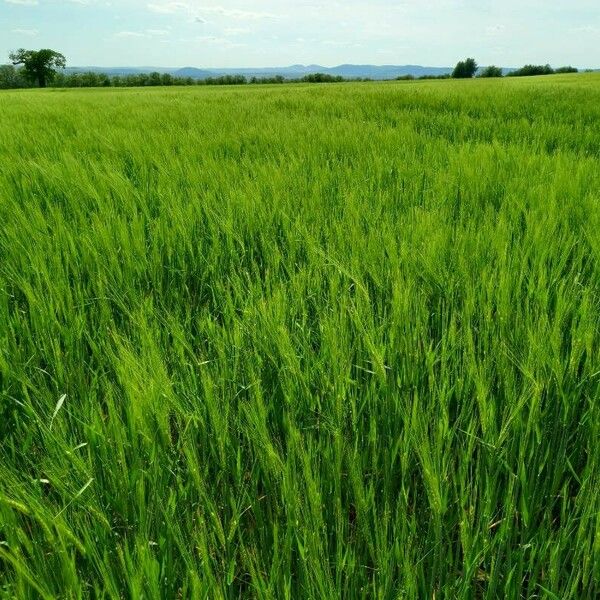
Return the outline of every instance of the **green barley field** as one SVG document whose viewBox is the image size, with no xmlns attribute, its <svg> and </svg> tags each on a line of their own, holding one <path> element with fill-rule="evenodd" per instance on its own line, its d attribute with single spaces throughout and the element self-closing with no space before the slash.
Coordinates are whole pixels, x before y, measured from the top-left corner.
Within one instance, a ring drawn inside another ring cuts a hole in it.
<svg viewBox="0 0 600 600">
<path fill-rule="evenodd" d="M 21 91 L 0 93 L 0 597 L 8 599 L 522 599 L 594 599 L 600 597 L 600 74 L 527 79 L 193 88 Z"/>
</svg>

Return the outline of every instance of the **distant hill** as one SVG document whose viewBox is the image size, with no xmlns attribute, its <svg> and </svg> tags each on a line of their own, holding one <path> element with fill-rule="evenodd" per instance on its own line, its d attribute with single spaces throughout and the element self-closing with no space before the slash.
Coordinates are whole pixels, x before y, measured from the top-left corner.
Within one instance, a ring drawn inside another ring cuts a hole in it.
<svg viewBox="0 0 600 600">
<path fill-rule="evenodd" d="M 386 80 L 395 79 L 402 76 L 411 75 L 415 77 L 444 75 L 452 72 L 453 67 L 434 67 L 415 65 L 363 65 L 345 64 L 333 67 L 326 67 L 319 65 L 303 65 L 297 64 L 285 67 L 243 68 L 201 68 L 191 67 L 177 68 L 155 67 L 108 67 L 86 66 L 67 67 L 64 72 L 69 74 L 86 72 L 105 73 L 111 76 L 120 75 L 129 75 L 154 72 L 165 73 L 180 77 L 191 77 L 198 80 L 229 75 L 243 75 L 249 78 L 255 77 L 259 78 L 281 76 L 287 79 L 298 79 L 310 74 L 321 73 L 337 76 L 341 76 L 347 79 L 361 79 Z M 502 67 L 504 76 L 516 69 L 513 67 Z M 594 72 L 600 72 L 597 68 Z"/>
<path fill-rule="evenodd" d="M 92 66 L 74 67 L 69 67 L 64 71 L 68 73 L 92 72 L 105 73 L 109 75 L 123 75 L 154 72 L 167 73 L 181 77 L 191 77 L 195 79 L 203 79 L 228 75 L 243 75 L 249 78 L 254 77 L 273 77 L 279 75 L 289 79 L 297 79 L 309 74 L 321 73 L 348 78 L 367 78 L 376 80 L 393 79 L 400 76 L 411 75 L 418 77 L 424 75 L 442 75 L 452 72 L 452 67 L 431 67 L 415 65 L 405 65 L 401 66 L 389 65 L 378 66 L 372 65 L 359 65 L 345 64 L 334 67 L 325 67 L 318 65 L 294 65 L 286 67 L 246 68 L 197 68 L 193 67 L 175 68 L 140 67 L 96 67 Z"/>
</svg>

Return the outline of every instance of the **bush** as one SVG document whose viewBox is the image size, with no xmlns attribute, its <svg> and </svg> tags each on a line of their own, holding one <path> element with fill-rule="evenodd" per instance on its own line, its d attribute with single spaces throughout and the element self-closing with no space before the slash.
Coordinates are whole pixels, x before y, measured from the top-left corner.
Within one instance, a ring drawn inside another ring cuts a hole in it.
<svg viewBox="0 0 600 600">
<path fill-rule="evenodd" d="M 422 75 L 417 78 L 419 80 L 438 80 L 449 79 L 453 76 L 450 74 L 440 74 L 442 75 L 424 74 L 426 75 Z"/>
<path fill-rule="evenodd" d="M 503 72 L 501 68 L 493 65 L 484 68 L 477 76 L 481 78 L 498 78 L 503 76 Z"/>
<path fill-rule="evenodd" d="M 318 73 L 305 75 L 301 80 L 302 82 L 315 83 L 327 83 L 340 82 L 344 81 L 344 78 L 340 76 L 335 76 L 328 74 Z"/>
<path fill-rule="evenodd" d="M 198 82 L 199 85 L 243 85 L 247 83 L 246 77 L 242 75 L 224 75 L 226 76 L 214 77 L 210 77 L 205 79 Z"/>
<path fill-rule="evenodd" d="M 526 65 L 523 67 L 514 71 L 508 73 L 508 76 L 514 77 L 519 76 L 531 76 L 550 75 L 555 73 L 554 69 L 548 64 L 544 65 Z"/>
<path fill-rule="evenodd" d="M 286 80 L 282 75 L 278 75 L 271 77 L 263 77 L 259 78 L 254 75 L 250 80 L 250 84 L 282 84 L 286 82 Z"/>
<path fill-rule="evenodd" d="M 554 72 L 557 74 L 566 73 L 578 73 L 579 69 L 576 68 L 571 66 L 566 66 L 562 67 L 556 68 Z"/>
</svg>

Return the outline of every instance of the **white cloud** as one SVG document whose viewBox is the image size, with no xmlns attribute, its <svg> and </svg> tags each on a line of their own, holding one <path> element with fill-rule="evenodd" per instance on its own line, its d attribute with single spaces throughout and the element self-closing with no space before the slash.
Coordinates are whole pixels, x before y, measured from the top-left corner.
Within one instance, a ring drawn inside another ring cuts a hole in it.
<svg viewBox="0 0 600 600">
<path fill-rule="evenodd" d="M 140 32 L 128 31 L 120 31 L 115 34 L 115 37 L 128 38 L 140 38 L 147 37 L 145 33 Z"/>
<path fill-rule="evenodd" d="M 177 12 L 182 11 L 188 10 L 191 8 L 189 4 L 185 2 L 171 1 L 166 2 L 158 3 L 151 3 L 147 4 L 147 8 L 152 12 L 155 12 L 161 14 L 173 14 Z"/>
<path fill-rule="evenodd" d="M 248 28 L 236 27 L 230 27 L 224 29 L 223 33 L 228 36 L 237 36 L 252 33 L 252 30 Z"/>
<path fill-rule="evenodd" d="M 198 9 L 199 12 L 207 14 L 213 14 L 234 19 L 245 20 L 276 19 L 279 17 L 272 13 L 265 12 L 245 11 L 247 10 L 225 8 L 221 6 L 216 6 L 214 7 L 206 7 Z"/>
<path fill-rule="evenodd" d="M 212 45 L 219 46 L 226 48 L 240 48 L 245 46 L 245 44 L 237 43 L 233 42 L 229 39 L 215 36 L 200 36 L 195 39 L 200 42 L 207 43 Z"/>
<path fill-rule="evenodd" d="M 143 31 L 132 31 L 128 30 L 115 33 L 115 37 L 124 38 L 146 38 L 161 37 L 169 35 L 170 31 L 166 29 L 147 29 Z"/>
<path fill-rule="evenodd" d="M 168 1 L 148 3 L 147 8 L 152 12 L 163 14 L 174 14 L 180 12 L 185 12 L 197 15 L 198 13 L 218 16 L 238 20 L 247 20 L 278 19 L 278 15 L 269 12 L 248 10 L 226 7 L 220 5 L 216 6 L 206 6 L 196 7 L 192 2 L 166 0 Z M 196 16 L 196 20 L 200 22 L 205 22 L 201 18 Z"/>
<path fill-rule="evenodd" d="M 36 29 L 15 28 L 10 31 L 13 33 L 19 35 L 23 35 L 33 37 L 37 36 L 40 32 Z"/>
<path fill-rule="evenodd" d="M 18 5 L 29 5 L 33 6 L 34 5 L 38 5 L 38 0 L 5 0 L 6 3 Z"/>
<path fill-rule="evenodd" d="M 358 47 L 361 45 L 352 41 L 336 40 L 323 40 L 322 44 L 327 46 L 338 47 L 342 48 L 345 47 Z"/>
<path fill-rule="evenodd" d="M 596 34 L 600 33 L 600 26 L 587 25 L 579 27 L 573 28 L 570 31 L 574 33 L 587 33 Z"/>
<path fill-rule="evenodd" d="M 501 24 L 496 24 L 498 25 L 493 25 L 485 27 L 485 33 L 490 36 L 498 35 L 502 33 L 505 29 L 505 26 Z"/>
</svg>

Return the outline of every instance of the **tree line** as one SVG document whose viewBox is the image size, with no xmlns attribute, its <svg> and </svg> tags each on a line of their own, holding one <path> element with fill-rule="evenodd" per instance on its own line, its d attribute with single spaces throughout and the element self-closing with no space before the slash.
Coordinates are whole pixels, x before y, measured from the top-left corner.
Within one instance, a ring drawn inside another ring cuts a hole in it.
<svg viewBox="0 0 600 600">
<path fill-rule="evenodd" d="M 48 86 L 64 88 L 102 87 L 188 86 L 195 85 L 235 85 L 258 84 L 309 83 L 329 83 L 349 81 L 369 81 L 368 77 L 351 79 L 322 73 L 310 74 L 298 79 L 288 79 L 279 75 L 267 77 L 254 77 L 248 78 L 242 75 L 227 75 L 202 79 L 195 79 L 191 77 L 180 77 L 165 73 L 154 72 L 112 76 L 105 73 L 90 72 L 70 73 L 63 72 L 67 62 L 63 55 L 53 50 L 47 49 L 36 51 L 22 49 L 10 54 L 11 65 L 0 65 L 0 89 L 11 89 Z M 480 68 L 474 58 L 469 58 L 458 62 L 452 73 L 440 75 L 425 75 L 418 77 L 407 75 L 396 78 L 400 80 L 431 79 L 466 79 L 476 77 L 487 78 L 504 77 L 503 69 L 494 65 Z M 506 77 L 545 75 L 560 73 L 575 73 L 579 70 L 571 66 L 555 69 L 548 65 L 526 65 L 519 69 L 508 72 Z"/>
<path fill-rule="evenodd" d="M 529 64 L 517 69 L 507 71 L 505 76 L 503 69 L 494 65 L 487 66 L 481 68 L 473 58 L 469 58 L 463 61 L 459 61 L 454 69 L 451 73 L 439 75 L 424 75 L 417 77 L 410 75 L 399 76 L 397 80 L 455 79 L 486 78 L 492 78 L 546 75 L 570 73 L 578 73 L 580 69 L 570 66 L 565 66 L 554 69 L 549 64 L 543 65 L 533 65 Z"/>
<path fill-rule="evenodd" d="M 348 79 L 338 76 L 320 73 L 312 74 L 296 79 L 287 79 L 280 75 L 265 77 L 248 77 L 241 75 L 227 75 L 196 79 L 189 77 L 180 77 L 165 73 L 156 72 L 121 75 L 109 75 L 105 73 L 91 72 L 65 73 L 59 72 L 43 87 L 62 88 L 119 87 L 193 86 L 230 85 L 263 84 L 305 83 L 331 83 L 349 81 L 366 81 L 370 79 Z M 0 65 L 0 89 L 13 89 L 39 87 L 37 83 L 27 79 L 20 69 L 16 69 L 11 65 Z"/>
<path fill-rule="evenodd" d="M 477 77 L 486 78 L 494 78 L 503 77 L 503 69 L 494 65 L 491 65 L 480 69 L 474 58 L 469 58 L 463 61 L 459 61 L 455 67 L 451 75 L 452 78 L 460 79 Z M 519 69 L 512 70 L 507 72 L 506 76 L 510 77 L 527 76 L 547 75 L 565 73 L 579 73 L 578 69 L 571 66 L 566 66 L 555 69 L 548 64 L 544 65 L 534 65 L 528 64 Z"/>
</svg>

